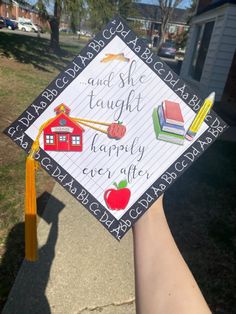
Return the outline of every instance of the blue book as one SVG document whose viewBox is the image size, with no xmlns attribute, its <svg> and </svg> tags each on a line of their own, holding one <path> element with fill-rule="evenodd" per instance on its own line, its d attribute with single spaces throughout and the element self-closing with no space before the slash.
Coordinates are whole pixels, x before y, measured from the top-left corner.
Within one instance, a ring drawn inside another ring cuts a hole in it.
<svg viewBox="0 0 236 314">
<path fill-rule="evenodd" d="M 184 127 L 180 126 L 175 124 L 169 123 L 166 122 L 164 117 L 163 108 L 164 107 L 160 106 L 158 108 L 158 112 L 160 124 L 161 128 L 163 131 L 172 133 L 180 135 L 185 135 L 185 131 Z"/>
</svg>

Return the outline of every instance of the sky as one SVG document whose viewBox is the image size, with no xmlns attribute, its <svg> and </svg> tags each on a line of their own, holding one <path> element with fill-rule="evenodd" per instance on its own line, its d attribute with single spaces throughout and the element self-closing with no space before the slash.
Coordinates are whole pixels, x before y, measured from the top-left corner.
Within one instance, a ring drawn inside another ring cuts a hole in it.
<svg viewBox="0 0 236 314">
<path fill-rule="evenodd" d="M 180 8 L 184 8 L 189 7 L 192 1 L 190 0 L 183 0 L 179 7 Z M 157 4 L 158 2 L 158 0 L 141 0 L 136 2 L 146 3 L 153 4 Z M 33 4 L 37 1 L 35 0 L 29 0 L 27 1 L 31 4 Z"/>
<path fill-rule="evenodd" d="M 182 8 L 184 8 L 189 7 L 192 1 L 190 0 L 183 0 L 182 3 L 177 7 Z M 139 0 L 141 1 L 136 1 L 142 3 L 154 4 L 158 4 L 158 0 Z"/>
</svg>

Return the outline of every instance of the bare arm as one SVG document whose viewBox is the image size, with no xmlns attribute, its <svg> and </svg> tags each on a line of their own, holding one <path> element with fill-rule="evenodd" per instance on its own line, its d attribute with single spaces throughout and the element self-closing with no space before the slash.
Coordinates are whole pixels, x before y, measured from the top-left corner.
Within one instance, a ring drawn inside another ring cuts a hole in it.
<svg viewBox="0 0 236 314">
<path fill-rule="evenodd" d="M 211 313 L 203 297 L 197 284 L 184 260 L 181 255 L 175 243 L 168 226 L 165 216 L 162 203 L 162 198 L 161 196 L 135 225 L 133 228 L 134 244 L 135 275 L 136 295 L 136 304 L 137 314 L 207 314 Z"/>
</svg>

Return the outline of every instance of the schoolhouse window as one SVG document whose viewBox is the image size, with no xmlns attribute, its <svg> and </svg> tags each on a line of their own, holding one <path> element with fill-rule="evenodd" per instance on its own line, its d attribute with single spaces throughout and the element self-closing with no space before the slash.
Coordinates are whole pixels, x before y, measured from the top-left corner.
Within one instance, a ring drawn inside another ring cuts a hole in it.
<svg viewBox="0 0 236 314">
<path fill-rule="evenodd" d="M 81 138 L 79 137 L 81 136 L 72 136 L 72 145 L 80 145 Z"/>
<path fill-rule="evenodd" d="M 54 135 L 46 135 L 46 144 L 54 144 Z"/>
<path fill-rule="evenodd" d="M 60 135 L 59 137 L 59 141 L 62 142 L 66 142 L 66 135 Z"/>
</svg>

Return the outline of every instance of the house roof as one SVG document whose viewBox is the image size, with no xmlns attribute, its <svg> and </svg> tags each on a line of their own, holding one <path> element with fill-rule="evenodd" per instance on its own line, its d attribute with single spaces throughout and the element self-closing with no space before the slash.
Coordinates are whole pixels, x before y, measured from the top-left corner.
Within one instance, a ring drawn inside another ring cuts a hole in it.
<svg viewBox="0 0 236 314">
<path fill-rule="evenodd" d="M 204 7 L 198 11 L 197 15 L 199 15 L 207 11 L 209 11 L 221 6 L 225 4 L 236 4 L 236 1 L 234 0 L 212 0 L 211 4 L 208 5 Z"/>
<path fill-rule="evenodd" d="M 6 4 L 9 5 L 11 4 L 10 0 L 2 0 L 1 2 Z"/>
<path fill-rule="evenodd" d="M 156 5 L 153 5 L 141 3 L 133 3 L 133 8 L 134 8 L 131 18 L 145 19 L 146 20 L 160 22 L 161 20 L 161 16 L 160 7 Z M 187 22 L 188 17 L 187 10 L 175 8 L 172 17 L 170 20 L 170 23 L 181 24 L 186 24 Z"/>
<path fill-rule="evenodd" d="M 12 5 L 11 4 L 21 7 L 20 8 L 31 12 L 38 13 L 38 11 L 34 8 L 33 7 L 33 6 L 26 1 L 22 0 L 17 1 L 13 0 L 1 0 L 0 2 L 4 3 L 8 5 Z"/>
</svg>

